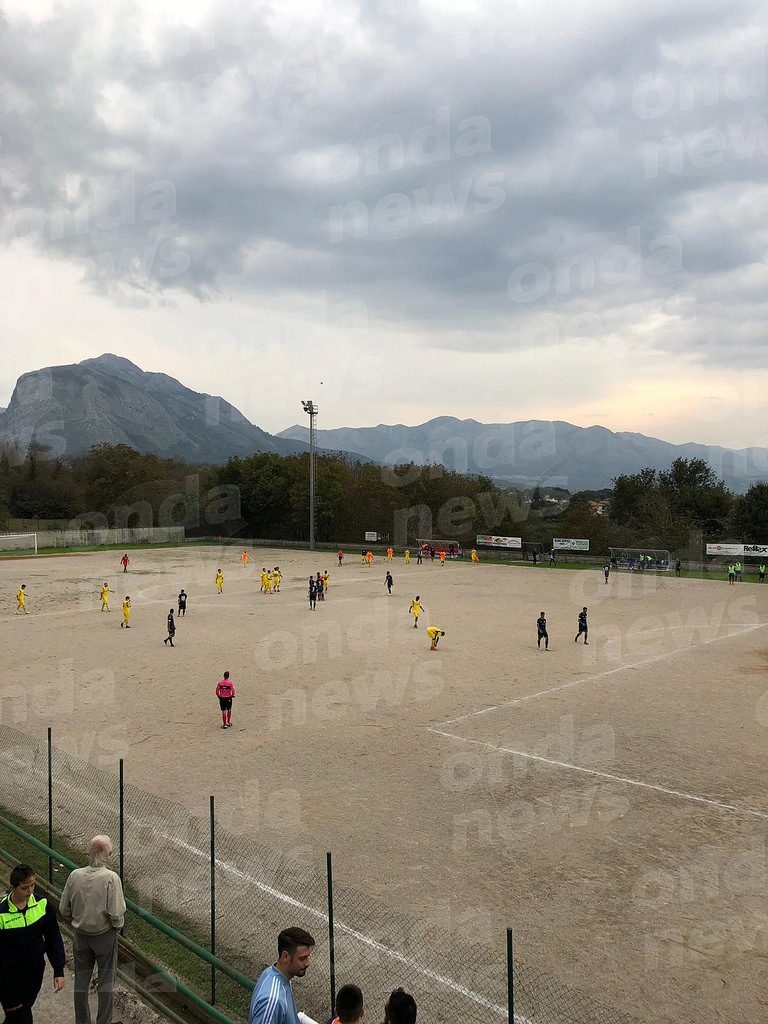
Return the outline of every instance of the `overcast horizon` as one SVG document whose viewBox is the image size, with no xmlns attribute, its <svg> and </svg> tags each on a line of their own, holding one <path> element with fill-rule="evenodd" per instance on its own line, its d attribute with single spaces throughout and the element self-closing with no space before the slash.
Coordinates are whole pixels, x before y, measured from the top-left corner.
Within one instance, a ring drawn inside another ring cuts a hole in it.
<svg viewBox="0 0 768 1024">
<path fill-rule="evenodd" d="M 113 352 L 195 390 L 220 395 L 272 434 L 305 420 L 301 398 L 319 404 L 319 428 L 424 422 L 441 414 L 488 423 L 542 418 L 732 448 L 768 445 L 763 397 L 767 389 L 765 212 L 768 208 L 767 12 L 756 2 L 619 5 L 609 13 L 596 4 L 522 5 L 382 2 L 260 5 L 108 1 L 97 6 L 47 0 L 0 0 L 0 278 L 4 282 L 2 407 L 21 373 Z"/>
</svg>

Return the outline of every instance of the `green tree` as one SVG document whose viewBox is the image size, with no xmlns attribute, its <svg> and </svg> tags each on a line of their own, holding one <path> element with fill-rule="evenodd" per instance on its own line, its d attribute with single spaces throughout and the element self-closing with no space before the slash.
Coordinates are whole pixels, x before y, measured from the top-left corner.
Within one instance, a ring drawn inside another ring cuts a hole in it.
<svg viewBox="0 0 768 1024">
<path fill-rule="evenodd" d="M 750 486 L 745 495 L 738 496 L 735 501 L 733 518 L 736 532 L 744 543 L 768 543 L 768 482 L 760 481 Z"/>
</svg>

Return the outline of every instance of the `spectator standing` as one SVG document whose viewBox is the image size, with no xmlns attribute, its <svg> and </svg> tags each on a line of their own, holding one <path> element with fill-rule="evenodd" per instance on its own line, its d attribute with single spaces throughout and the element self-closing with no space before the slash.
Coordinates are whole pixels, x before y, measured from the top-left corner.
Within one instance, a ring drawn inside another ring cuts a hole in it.
<svg viewBox="0 0 768 1024">
<path fill-rule="evenodd" d="M 91 1016 L 88 1001 L 89 988 L 94 966 L 98 966 L 97 990 L 98 994 L 97 1024 L 112 1024 L 113 995 L 117 954 L 117 934 L 123 926 L 126 907 L 120 877 L 107 866 L 112 852 L 112 841 L 107 835 L 97 835 L 91 839 L 88 852 L 89 866 L 77 869 L 69 875 L 60 900 L 60 915 L 72 924 L 75 974 L 74 991 L 75 1024 L 90 1024 Z"/>
<path fill-rule="evenodd" d="M 417 1006 L 414 998 L 401 987 L 392 992 L 385 1004 L 385 1017 L 384 1024 L 415 1024 L 417 1016 Z"/>
<path fill-rule="evenodd" d="M 10 875 L 11 891 L 0 900 L 0 1002 L 5 1012 L 5 1020 L 14 1024 L 33 1024 L 32 1008 L 42 985 L 46 955 L 54 971 L 54 991 L 58 993 L 64 986 L 65 952 L 55 913 L 47 898 L 34 892 L 35 876 L 33 868 L 24 863 L 13 868 Z"/>
<path fill-rule="evenodd" d="M 247 1024 L 300 1024 L 292 989 L 292 979 L 305 976 L 316 940 L 306 931 L 295 927 L 282 930 L 278 936 L 278 961 L 262 972 L 253 991 Z"/>
<path fill-rule="evenodd" d="M 360 1024 L 364 1015 L 364 1006 L 362 992 L 359 987 L 353 984 L 346 984 L 339 989 L 335 1001 L 335 1017 L 328 1024 Z"/>
</svg>

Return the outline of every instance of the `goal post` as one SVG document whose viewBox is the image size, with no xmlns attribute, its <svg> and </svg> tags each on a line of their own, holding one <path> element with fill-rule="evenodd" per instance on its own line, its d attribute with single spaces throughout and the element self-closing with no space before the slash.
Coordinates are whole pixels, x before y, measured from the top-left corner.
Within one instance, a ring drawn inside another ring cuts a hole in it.
<svg viewBox="0 0 768 1024">
<path fill-rule="evenodd" d="M 38 553 L 37 532 L 33 533 L 0 534 L 0 555 L 5 552 L 10 552 L 14 551 L 23 552 L 33 551 L 36 556 Z"/>
<path fill-rule="evenodd" d="M 665 572 L 670 570 L 670 551 L 665 549 L 616 547 L 610 547 L 610 565 L 613 570 Z"/>
</svg>

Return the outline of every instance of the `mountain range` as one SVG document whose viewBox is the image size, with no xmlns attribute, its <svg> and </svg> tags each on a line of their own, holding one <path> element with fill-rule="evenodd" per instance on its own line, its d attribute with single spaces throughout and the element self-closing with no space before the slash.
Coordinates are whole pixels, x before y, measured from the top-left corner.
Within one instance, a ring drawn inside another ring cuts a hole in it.
<svg viewBox="0 0 768 1024">
<path fill-rule="evenodd" d="M 107 354 L 75 364 L 47 367 L 20 376 L 7 409 L 0 411 L 0 442 L 16 444 L 22 456 L 32 440 L 47 445 L 52 456 L 83 453 L 98 442 L 125 443 L 141 451 L 202 463 L 221 463 L 231 456 L 245 457 L 255 452 L 273 452 L 283 456 L 308 451 L 309 428 L 298 423 L 274 436 L 259 428 L 223 398 L 195 392 L 166 374 L 145 372 L 124 357 Z M 562 421 L 536 420 L 489 424 L 445 416 L 412 427 L 400 424 L 318 430 L 319 452 L 345 453 L 353 458 L 383 463 L 440 464 L 463 473 L 487 475 L 503 486 L 563 486 L 572 491 L 609 487 L 613 477 L 648 467 L 665 470 L 678 457 L 704 459 L 733 491 L 745 491 L 752 482 L 768 479 L 768 448 L 754 447 L 738 450 L 692 443 L 676 445 L 637 433 L 611 431 L 602 426 L 578 427 Z"/>
<path fill-rule="evenodd" d="M 638 472 L 644 468 L 667 469 L 676 458 L 703 458 L 732 491 L 744 492 L 755 481 L 768 479 L 768 449 L 758 447 L 736 450 L 693 443 L 677 445 L 637 433 L 611 431 L 602 426 L 578 427 L 563 421 L 526 421 L 485 424 L 472 419 L 460 420 L 446 415 L 416 426 L 381 424 L 375 427 L 317 430 L 317 444 L 343 449 L 351 448 L 380 463 L 414 462 L 419 464 L 436 463 L 463 473 L 487 475 L 503 486 L 561 486 L 573 491 L 610 487 L 614 476 Z M 298 423 L 276 435 L 285 439 L 308 440 L 308 429 Z"/>
<path fill-rule="evenodd" d="M 0 413 L 0 441 L 17 445 L 22 455 L 33 440 L 47 446 L 51 456 L 78 454 L 99 443 L 127 444 L 138 450 L 199 463 L 223 463 L 231 456 L 247 456 L 255 452 L 274 452 L 284 456 L 308 451 L 308 445 L 301 441 L 277 438 L 260 429 L 223 398 L 195 392 L 166 374 L 146 372 L 125 358 L 106 354 L 74 364 L 49 367 L 23 374 L 17 382 L 7 409 Z"/>
</svg>

